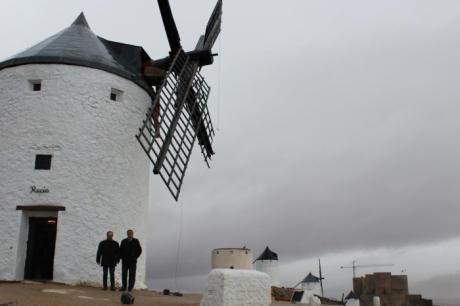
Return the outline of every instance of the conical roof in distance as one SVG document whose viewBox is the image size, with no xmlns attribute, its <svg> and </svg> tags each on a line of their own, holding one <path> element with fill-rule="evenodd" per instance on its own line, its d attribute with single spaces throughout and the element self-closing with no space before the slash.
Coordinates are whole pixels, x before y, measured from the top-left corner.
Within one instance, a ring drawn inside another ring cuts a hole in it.
<svg viewBox="0 0 460 306">
<path fill-rule="evenodd" d="M 153 91 L 147 83 L 143 75 L 143 62 L 150 59 L 142 47 L 119 43 L 107 40 L 98 36 L 91 30 L 83 13 L 82 12 L 71 25 L 58 33 L 0 63 L 0 70 L 5 68 L 27 64 L 63 64 L 83 66 L 107 71 L 128 79 L 136 83 L 144 88 L 150 93 Z"/>
<path fill-rule="evenodd" d="M 315 283 L 320 282 L 320 278 L 315 276 L 310 272 L 302 281 L 302 283 Z"/>
<path fill-rule="evenodd" d="M 270 250 L 271 249 L 267 246 L 265 250 L 263 252 L 256 260 L 256 261 L 263 260 L 278 260 L 278 254 Z"/>
<path fill-rule="evenodd" d="M 355 293 L 351 290 L 349 294 L 345 297 L 345 300 L 358 299 L 358 298 Z"/>
</svg>

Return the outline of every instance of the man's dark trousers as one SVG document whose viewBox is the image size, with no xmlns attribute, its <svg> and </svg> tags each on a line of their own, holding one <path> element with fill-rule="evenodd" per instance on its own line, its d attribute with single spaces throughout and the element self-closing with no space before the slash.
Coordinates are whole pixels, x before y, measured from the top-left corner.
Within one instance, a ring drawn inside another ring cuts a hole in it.
<svg viewBox="0 0 460 306">
<path fill-rule="evenodd" d="M 134 286 L 135 282 L 136 270 L 136 262 L 128 262 L 122 261 L 122 288 L 128 288 L 128 290 L 132 290 Z M 128 281 L 128 275 L 129 277 L 129 284 Z"/>
<path fill-rule="evenodd" d="M 111 289 L 115 289 L 115 275 L 114 277 L 115 266 L 103 266 L 103 287 L 106 288 L 107 288 L 107 275 L 109 271 L 110 273 L 110 279 Z"/>
</svg>

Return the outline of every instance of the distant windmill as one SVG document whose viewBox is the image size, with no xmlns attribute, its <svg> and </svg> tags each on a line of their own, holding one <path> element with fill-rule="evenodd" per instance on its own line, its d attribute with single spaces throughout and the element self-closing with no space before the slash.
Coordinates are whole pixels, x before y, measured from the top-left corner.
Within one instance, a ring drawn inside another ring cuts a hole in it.
<svg viewBox="0 0 460 306">
<path fill-rule="evenodd" d="M 155 86 L 155 97 L 136 137 L 152 163 L 154 174 L 159 174 L 174 198 L 178 200 L 184 177 L 195 141 L 197 137 L 205 161 L 209 168 L 209 161 L 214 153 L 212 146 L 214 132 L 207 106 L 210 88 L 199 72 L 202 66 L 212 64 L 214 55 L 211 50 L 220 32 L 222 11 L 222 0 L 218 0 L 207 25 L 205 33 L 199 38 L 195 50 L 188 52 L 184 52 L 168 0 L 157 0 L 170 47 L 170 52 L 168 57 L 156 61 L 151 60 L 144 63 L 144 73 Z"/>
<path fill-rule="evenodd" d="M 357 270 L 359 268 L 364 268 L 381 267 L 385 267 L 394 266 L 394 264 L 374 264 L 360 265 L 356 265 L 356 261 L 354 259 L 352 262 L 352 266 L 341 266 L 340 269 L 352 269 L 353 273 L 353 278 L 356 278 Z"/>
</svg>

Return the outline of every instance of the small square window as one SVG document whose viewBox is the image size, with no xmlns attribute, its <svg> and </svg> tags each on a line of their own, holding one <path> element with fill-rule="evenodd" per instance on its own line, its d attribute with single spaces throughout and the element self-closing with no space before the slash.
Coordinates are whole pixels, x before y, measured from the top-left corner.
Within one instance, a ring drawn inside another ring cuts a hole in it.
<svg viewBox="0 0 460 306">
<path fill-rule="evenodd" d="M 120 90 L 113 88 L 111 90 L 110 96 L 110 100 L 115 101 L 121 101 L 123 92 Z"/>
<path fill-rule="evenodd" d="M 38 154 L 36 155 L 35 164 L 35 169 L 38 170 L 50 170 L 51 166 L 52 155 L 48 155 Z"/>
<path fill-rule="evenodd" d="M 42 87 L 42 81 L 40 80 L 29 80 L 31 90 L 34 91 L 41 91 Z"/>
</svg>

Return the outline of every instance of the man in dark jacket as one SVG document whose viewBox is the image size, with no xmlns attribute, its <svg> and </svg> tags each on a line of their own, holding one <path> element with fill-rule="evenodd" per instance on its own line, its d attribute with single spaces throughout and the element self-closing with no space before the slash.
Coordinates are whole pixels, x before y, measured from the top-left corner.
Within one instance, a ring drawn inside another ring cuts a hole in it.
<svg viewBox="0 0 460 306">
<path fill-rule="evenodd" d="M 98 247 L 97 256 L 96 260 L 98 264 L 102 265 L 103 269 L 103 289 L 107 291 L 107 272 L 110 271 L 110 278 L 111 290 L 114 291 L 115 289 L 115 284 L 114 273 L 116 264 L 119 262 L 119 243 L 113 240 L 113 231 L 108 231 L 106 235 L 107 239 L 100 242 Z"/>
<path fill-rule="evenodd" d="M 127 232 L 127 238 L 123 239 L 120 246 L 120 257 L 122 261 L 122 286 L 121 290 L 125 291 L 127 287 L 129 292 L 133 289 L 135 282 L 136 266 L 138 257 L 142 254 L 142 249 L 138 239 L 133 237 L 133 232 L 130 228 Z M 129 272 L 129 284 L 127 280 Z"/>
</svg>

